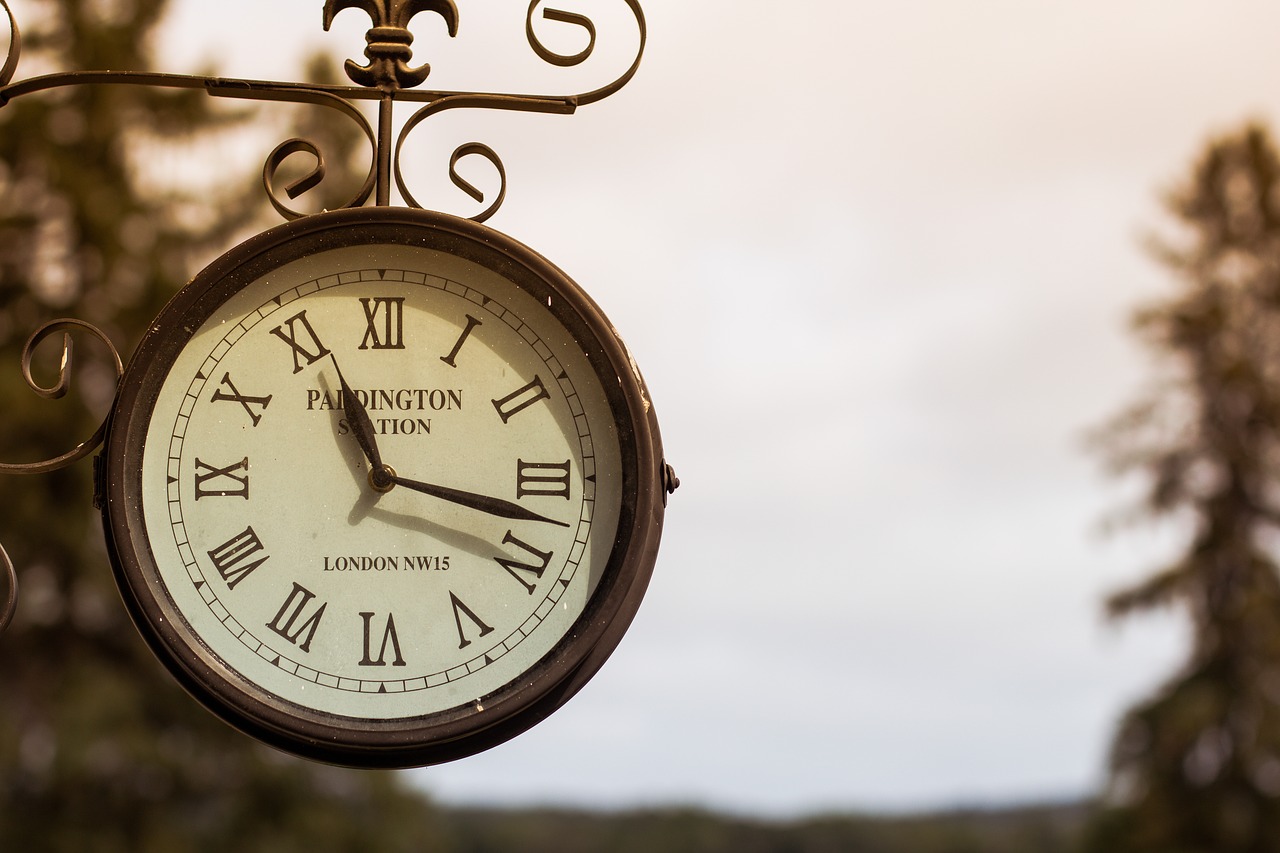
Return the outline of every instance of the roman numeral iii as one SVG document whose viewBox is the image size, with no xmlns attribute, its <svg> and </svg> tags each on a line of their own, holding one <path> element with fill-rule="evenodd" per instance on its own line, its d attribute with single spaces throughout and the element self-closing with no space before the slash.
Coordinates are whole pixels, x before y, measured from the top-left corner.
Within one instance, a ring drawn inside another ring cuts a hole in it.
<svg viewBox="0 0 1280 853">
<path fill-rule="evenodd" d="M 528 463 L 518 458 L 516 473 L 516 495 L 517 499 L 530 495 L 570 498 L 570 460 L 560 463 Z"/>
</svg>

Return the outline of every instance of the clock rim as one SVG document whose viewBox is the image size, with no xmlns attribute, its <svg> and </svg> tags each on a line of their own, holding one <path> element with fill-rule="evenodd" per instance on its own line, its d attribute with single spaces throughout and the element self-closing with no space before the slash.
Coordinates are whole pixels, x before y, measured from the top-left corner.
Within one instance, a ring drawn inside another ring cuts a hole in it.
<svg viewBox="0 0 1280 853">
<path fill-rule="evenodd" d="M 633 359 L 599 306 L 558 267 L 518 240 L 475 222 L 439 212 L 379 206 L 318 214 L 270 229 L 230 249 L 202 270 L 164 306 L 137 348 L 120 383 L 102 455 L 104 531 L 117 586 L 137 630 L 174 678 L 209 710 L 243 732 L 284 751 L 320 761 L 359 767 L 411 767 L 450 761 L 488 749 L 532 727 L 564 704 L 596 673 L 617 646 L 638 610 L 654 565 L 664 514 L 661 440 L 653 407 Z M 567 633 L 535 665 L 480 700 L 482 711 L 469 704 L 409 719 L 373 720 L 329 714 L 281 699 L 227 666 L 228 676 L 207 646 L 192 647 L 171 617 L 179 609 L 150 595 L 146 563 L 154 567 L 142 509 L 141 457 L 148 424 L 159 392 L 178 354 L 213 310 L 267 272 L 311 252 L 348 245 L 372 245 L 387 240 L 445 251 L 495 272 L 546 306 L 545 296 L 553 297 L 549 311 L 582 346 L 612 408 L 622 460 L 623 495 L 614 547 L 598 587 Z"/>
</svg>

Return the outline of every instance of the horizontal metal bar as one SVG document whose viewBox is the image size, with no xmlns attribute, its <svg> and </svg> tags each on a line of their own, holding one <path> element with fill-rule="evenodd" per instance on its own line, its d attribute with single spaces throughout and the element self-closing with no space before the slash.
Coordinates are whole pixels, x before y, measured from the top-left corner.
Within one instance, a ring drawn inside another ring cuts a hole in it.
<svg viewBox="0 0 1280 853">
<path fill-rule="evenodd" d="M 347 100 L 379 100 L 386 94 L 379 90 L 355 86 L 310 84 L 223 77 L 207 77 L 166 73 L 119 71 L 79 71 L 41 75 L 0 88 L 0 108 L 16 98 L 44 91 L 82 85 L 133 85 L 167 88 L 204 89 L 214 96 L 276 101 L 305 101 L 307 93 L 320 93 Z M 399 90 L 392 93 L 394 100 L 415 103 L 429 103 L 448 98 L 467 98 L 471 107 L 563 114 L 573 114 L 578 104 L 577 96 L 544 96 L 437 90 Z"/>
</svg>

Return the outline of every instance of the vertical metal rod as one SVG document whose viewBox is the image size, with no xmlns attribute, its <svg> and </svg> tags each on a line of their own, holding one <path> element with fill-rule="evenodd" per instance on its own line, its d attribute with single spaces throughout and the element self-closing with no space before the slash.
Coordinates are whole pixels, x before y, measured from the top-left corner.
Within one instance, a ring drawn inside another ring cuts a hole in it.
<svg viewBox="0 0 1280 853">
<path fill-rule="evenodd" d="M 375 205 L 380 206 L 389 206 L 390 202 L 392 137 L 392 108 L 394 100 L 394 92 L 384 92 L 379 102 L 379 117 L 377 149 L 377 168 Z"/>
</svg>

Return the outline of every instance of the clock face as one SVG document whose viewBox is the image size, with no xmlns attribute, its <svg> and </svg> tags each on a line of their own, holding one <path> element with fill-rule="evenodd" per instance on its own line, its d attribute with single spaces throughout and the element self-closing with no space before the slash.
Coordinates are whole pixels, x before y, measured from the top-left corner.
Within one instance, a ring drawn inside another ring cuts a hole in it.
<svg viewBox="0 0 1280 853">
<path fill-rule="evenodd" d="M 230 253 L 194 281 L 162 314 L 126 378 L 108 449 L 108 528 L 123 592 L 145 637 L 194 694 L 239 727 L 294 752 L 354 764 L 420 764 L 483 749 L 542 718 L 595 671 L 630 621 L 651 569 L 660 514 L 643 482 L 661 459 L 648 429 L 643 390 L 627 396 L 634 369 L 589 300 L 546 261 L 486 228 L 437 214 L 383 209 L 343 212 L 282 227 Z"/>
</svg>

